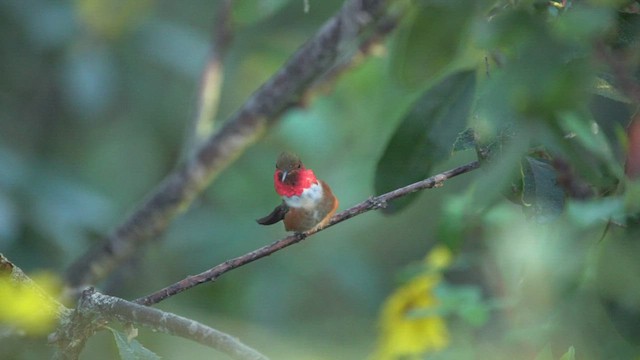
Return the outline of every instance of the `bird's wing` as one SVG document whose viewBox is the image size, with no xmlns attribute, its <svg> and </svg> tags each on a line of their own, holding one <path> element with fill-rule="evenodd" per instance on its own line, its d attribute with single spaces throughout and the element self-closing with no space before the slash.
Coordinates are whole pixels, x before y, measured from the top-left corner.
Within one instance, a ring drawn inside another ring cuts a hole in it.
<svg viewBox="0 0 640 360">
<path fill-rule="evenodd" d="M 279 205 L 268 215 L 262 218 L 256 220 L 259 224 L 264 225 L 271 225 L 276 223 L 284 219 L 285 214 L 287 213 L 289 209 L 287 205 L 283 202 L 283 203 Z"/>
</svg>

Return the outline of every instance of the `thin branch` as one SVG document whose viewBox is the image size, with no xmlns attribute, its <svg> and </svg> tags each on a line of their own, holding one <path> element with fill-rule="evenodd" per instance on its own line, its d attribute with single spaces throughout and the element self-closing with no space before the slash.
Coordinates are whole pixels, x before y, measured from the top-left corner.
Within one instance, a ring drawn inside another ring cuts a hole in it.
<svg viewBox="0 0 640 360">
<path fill-rule="evenodd" d="M 248 100 L 228 121 L 220 130 L 195 150 L 193 155 L 165 178 L 124 222 L 113 231 L 103 242 L 83 256 L 70 267 L 66 275 L 67 285 L 73 289 L 97 282 L 105 277 L 131 256 L 146 242 L 159 236 L 178 213 L 186 209 L 200 192 L 249 146 L 262 136 L 267 128 L 275 123 L 284 110 L 298 103 L 313 83 L 325 74 L 350 44 L 361 40 L 359 35 L 374 27 L 385 11 L 387 0 L 351 0 L 346 2 L 339 12 L 327 21 L 321 29 L 291 57 L 281 69 L 259 89 Z"/>
<path fill-rule="evenodd" d="M 122 299 L 102 294 L 91 288 L 84 291 L 78 305 L 77 311 L 84 319 L 75 321 L 89 326 L 81 331 L 82 337 L 87 337 L 97 330 L 105 325 L 107 321 L 118 321 L 126 324 L 130 323 L 147 327 L 153 330 L 195 341 L 201 344 L 215 349 L 229 355 L 232 359 L 245 360 L 264 360 L 268 358 L 244 344 L 237 339 L 229 335 L 202 324 L 196 321 L 167 312 L 133 303 Z M 69 340 L 74 341 L 57 341 L 61 343 L 77 343 L 78 334 L 77 330 Z"/>
<path fill-rule="evenodd" d="M 475 161 L 470 163 L 444 172 L 426 179 L 381 195 L 370 198 L 354 206 L 335 215 L 325 227 L 307 232 L 291 235 L 238 257 L 226 261 L 200 274 L 191 276 L 142 298 L 135 300 L 136 303 L 149 306 L 160 302 L 167 298 L 203 283 L 216 281 L 222 275 L 232 270 L 272 254 L 287 247 L 297 243 L 329 227 L 346 220 L 369 211 L 384 208 L 388 202 L 415 192 L 426 189 L 441 186 L 446 180 L 479 168 L 479 162 Z"/>
<path fill-rule="evenodd" d="M 232 5 L 232 0 L 222 0 L 217 5 L 210 50 L 206 65 L 201 77 L 201 81 L 195 117 L 184 146 L 184 155 L 188 157 L 193 148 L 203 143 L 213 132 L 214 128 L 215 116 L 217 112 L 223 79 L 223 59 L 231 41 L 232 33 L 231 19 Z"/>
</svg>

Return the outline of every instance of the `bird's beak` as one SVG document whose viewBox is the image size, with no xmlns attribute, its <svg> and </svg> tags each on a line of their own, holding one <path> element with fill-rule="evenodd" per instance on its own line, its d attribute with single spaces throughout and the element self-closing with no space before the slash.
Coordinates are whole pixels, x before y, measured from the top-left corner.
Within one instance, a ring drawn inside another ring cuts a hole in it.
<svg viewBox="0 0 640 360">
<path fill-rule="evenodd" d="M 284 182 L 288 174 L 288 172 L 286 171 L 282 171 L 281 174 L 281 182 Z"/>
</svg>

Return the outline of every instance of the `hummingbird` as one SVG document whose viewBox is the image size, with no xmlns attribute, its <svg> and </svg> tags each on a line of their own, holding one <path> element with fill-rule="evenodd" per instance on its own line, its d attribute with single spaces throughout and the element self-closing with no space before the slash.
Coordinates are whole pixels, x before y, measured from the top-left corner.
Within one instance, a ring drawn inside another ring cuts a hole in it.
<svg viewBox="0 0 640 360">
<path fill-rule="evenodd" d="M 272 225 L 284 219 L 285 231 L 292 231 L 299 233 L 322 227 L 327 223 L 338 208 L 339 202 L 328 185 L 322 180 L 317 179 L 313 171 L 305 167 L 297 155 L 283 151 L 277 159 L 274 177 L 275 190 L 284 200 L 270 214 L 255 221 L 262 225 Z"/>
</svg>

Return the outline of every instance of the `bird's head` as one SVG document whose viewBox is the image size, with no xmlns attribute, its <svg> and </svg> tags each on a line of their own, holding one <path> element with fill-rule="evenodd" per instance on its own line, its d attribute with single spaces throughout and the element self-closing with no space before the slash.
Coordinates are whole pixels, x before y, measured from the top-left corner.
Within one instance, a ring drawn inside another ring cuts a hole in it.
<svg viewBox="0 0 640 360">
<path fill-rule="evenodd" d="M 312 170 L 306 169 L 298 156 L 294 154 L 286 152 L 282 152 L 278 158 L 276 164 L 276 168 L 274 176 L 275 189 L 279 195 L 289 197 L 294 196 L 298 196 L 306 189 L 317 182 L 317 180 Z"/>
</svg>

